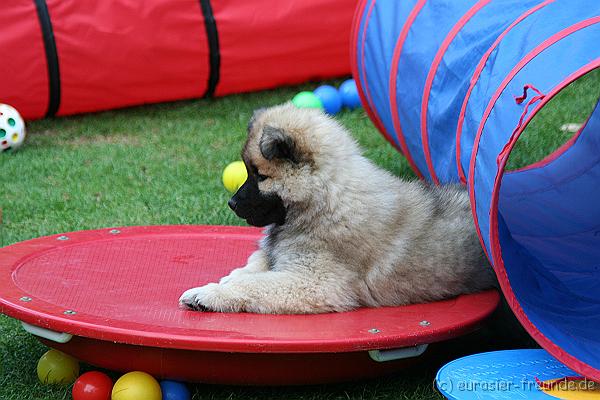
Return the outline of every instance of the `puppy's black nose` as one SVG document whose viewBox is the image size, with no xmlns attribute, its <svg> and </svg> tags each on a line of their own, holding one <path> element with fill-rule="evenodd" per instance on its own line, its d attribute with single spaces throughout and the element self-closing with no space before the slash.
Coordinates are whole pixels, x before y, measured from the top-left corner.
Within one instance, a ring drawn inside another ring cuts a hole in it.
<svg viewBox="0 0 600 400">
<path fill-rule="evenodd" d="M 228 202 L 229 207 L 234 211 L 236 210 L 237 206 L 237 201 L 233 198 L 231 198 Z"/>
</svg>

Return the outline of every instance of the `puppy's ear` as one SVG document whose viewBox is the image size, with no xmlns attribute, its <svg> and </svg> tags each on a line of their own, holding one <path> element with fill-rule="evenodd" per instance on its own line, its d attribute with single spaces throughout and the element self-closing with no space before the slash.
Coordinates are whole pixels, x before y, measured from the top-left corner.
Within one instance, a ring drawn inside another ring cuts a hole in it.
<svg viewBox="0 0 600 400">
<path fill-rule="evenodd" d="M 263 130 L 259 145 L 261 153 L 265 159 L 270 160 L 276 159 L 289 160 L 296 162 L 294 143 L 291 137 L 286 134 L 283 130 L 266 125 Z"/>
</svg>

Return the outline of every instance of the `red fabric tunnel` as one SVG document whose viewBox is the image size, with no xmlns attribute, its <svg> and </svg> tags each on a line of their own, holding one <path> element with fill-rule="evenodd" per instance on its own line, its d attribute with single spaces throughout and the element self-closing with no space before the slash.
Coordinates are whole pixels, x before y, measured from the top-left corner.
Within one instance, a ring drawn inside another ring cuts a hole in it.
<svg viewBox="0 0 600 400">
<path fill-rule="evenodd" d="M 141 104 L 243 92 L 349 74 L 349 39 L 351 22 L 356 0 L 321 0 L 295 1 L 257 0 L 253 2 L 193 0 L 144 0 L 133 2 L 122 0 L 64 2 L 59 0 L 13 0 L 0 14 L 0 48 L 3 58 L 0 68 L 0 101 L 14 106 L 28 119 L 57 115 L 65 115 Z"/>
</svg>

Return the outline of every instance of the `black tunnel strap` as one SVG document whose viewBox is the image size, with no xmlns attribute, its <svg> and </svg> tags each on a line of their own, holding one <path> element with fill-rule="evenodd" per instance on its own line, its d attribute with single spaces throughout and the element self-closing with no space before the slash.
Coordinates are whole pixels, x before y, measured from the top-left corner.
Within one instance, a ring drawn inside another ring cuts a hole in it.
<svg viewBox="0 0 600 400">
<path fill-rule="evenodd" d="M 220 51 L 218 33 L 216 22 L 213 13 L 212 7 L 209 0 L 200 0 L 201 9 L 204 17 L 206 31 L 210 54 L 209 57 L 209 65 L 210 69 L 209 74 L 208 85 L 203 97 L 211 97 L 214 93 L 220 77 Z"/>
<path fill-rule="evenodd" d="M 45 0 L 34 0 L 41 28 L 46 56 L 48 72 L 49 94 L 48 109 L 47 107 L 46 117 L 50 117 L 55 115 L 60 105 L 61 97 L 61 92 L 59 66 L 56 44 L 51 21 L 47 6 Z"/>
</svg>

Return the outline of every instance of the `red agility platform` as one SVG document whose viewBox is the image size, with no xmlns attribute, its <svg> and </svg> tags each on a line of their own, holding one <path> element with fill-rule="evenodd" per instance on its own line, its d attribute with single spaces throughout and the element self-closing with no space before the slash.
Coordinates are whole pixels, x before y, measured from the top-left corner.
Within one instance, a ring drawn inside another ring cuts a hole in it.
<svg viewBox="0 0 600 400">
<path fill-rule="evenodd" d="M 244 263 L 261 237 L 260 230 L 253 228 L 197 226 L 161 226 L 157 227 L 135 227 L 76 232 L 30 240 L 0 249 L 0 312 L 23 321 L 26 329 L 38 336 L 43 342 L 93 365 L 119 371 L 143 370 L 156 376 L 191 381 L 230 384 L 302 384 L 341 381 L 389 374 L 404 368 L 430 344 L 459 336 L 475 329 L 497 306 L 500 296 L 494 291 L 462 296 L 446 301 L 401 307 L 365 308 L 350 312 L 314 315 L 265 315 L 242 313 L 218 313 L 183 310 L 178 307 L 178 297 L 188 288 L 216 281 Z"/>
<path fill-rule="evenodd" d="M 183 0 L 144 0 L 138 1 L 116 0 L 83 0 L 68 2 L 57 0 L 14 1 L 0 13 L 0 51 L 6 60 L 0 64 L 0 102 L 12 105 L 27 119 L 87 112 L 141 104 L 243 92 L 350 74 L 349 51 L 350 29 L 356 0 L 305 0 L 283 1 L 273 0 L 235 1 Z"/>
</svg>

